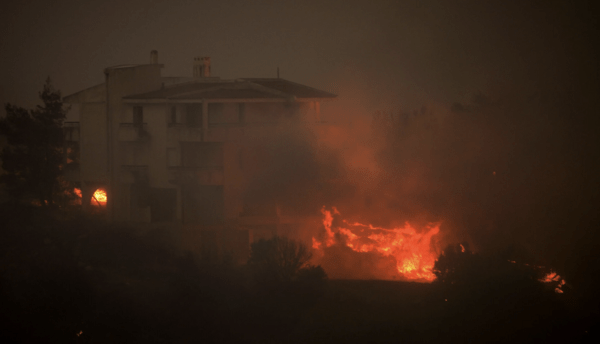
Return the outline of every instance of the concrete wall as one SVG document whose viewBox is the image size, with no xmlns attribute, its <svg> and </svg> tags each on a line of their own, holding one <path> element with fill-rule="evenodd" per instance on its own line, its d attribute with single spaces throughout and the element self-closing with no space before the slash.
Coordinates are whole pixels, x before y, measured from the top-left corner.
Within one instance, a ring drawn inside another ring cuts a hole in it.
<svg viewBox="0 0 600 344">
<path fill-rule="evenodd" d="M 108 123 L 109 127 L 108 134 L 109 169 L 108 202 L 109 219 L 117 221 L 132 221 L 132 216 L 144 221 L 148 218 L 147 211 L 136 215 L 135 209 L 131 209 L 130 189 L 127 184 L 122 182 L 122 167 L 120 163 L 129 157 L 122 157 L 132 153 L 119 150 L 122 146 L 119 140 L 119 130 L 122 123 L 132 123 L 132 114 L 131 105 L 124 103 L 122 98 L 129 95 L 142 93 L 160 89 L 162 81 L 161 72 L 162 65 L 156 64 L 144 65 L 117 67 L 108 68 L 105 70 L 107 90 L 107 99 Z"/>
<path fill-rule="evenodd" d="M 80 116 L 80 171 L 83 182 L 106 182 L 108 177 L 107 160 L 107 140 L 106 131 L 107 133 L 106 108 L 105 103 L 83 103 L 80 107 L 81 111 Z"/>
</svg>

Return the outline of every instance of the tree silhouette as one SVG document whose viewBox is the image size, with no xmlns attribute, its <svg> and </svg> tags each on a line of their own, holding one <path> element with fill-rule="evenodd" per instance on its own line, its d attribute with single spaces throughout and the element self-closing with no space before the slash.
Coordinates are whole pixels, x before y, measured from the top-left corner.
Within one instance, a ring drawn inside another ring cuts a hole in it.
<svg viewBox="0 0 600 344">
<path fill-rule="evenodd" d="M 252 244 L 250 257 L 248 261 L 249 265 L 255 267 L 261 278 L 267 279 L 272 281 L 287 282 L 297 279 L 302 269 L 307 267 L 312 255 L 307 246 L 294 240 L 283 237 L 276 236 L 268 240 L 262 239 Z"/>
<path fill-rule="evenodd" d="M 0 182 L 5 183 L 10 196 L 15 202 L 25 198 L 37 198 L 42 205 L 52 205 L 56 203 L 59 195 L 64 194 L 66 186 L 62 176 L 62 171 L 64 155 L 64 137 L 62 125 L 67 111 L 63 104 L 60 91 L 54 90 L 49 77 L 39 95 L 44 105 L 39 105 L 33 110 L 29 110 L 6 103 L 6 117 L 0 120 L 0 135 L 4 135 L 7 139 L 8 144 L 0 154 L 0 158 L 5 172 L 0 178 Z"/>
</svg>

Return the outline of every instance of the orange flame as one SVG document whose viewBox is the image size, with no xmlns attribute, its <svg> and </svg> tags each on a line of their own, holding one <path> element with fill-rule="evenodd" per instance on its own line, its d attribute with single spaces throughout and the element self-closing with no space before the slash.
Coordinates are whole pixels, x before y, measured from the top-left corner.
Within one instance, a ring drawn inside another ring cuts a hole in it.
<svg viewBox="0 0 600 344">
<path fill-rule="evenodd" d="M 431 272 L 437 256 L 432 246 L 432 238 L 439 233 L 439 224 L 433 224 L 420 231 L 415 230 L 408 222 L 402 227 L 389 229 L 353 222 L 342 221 L 345 227 L 333 227 L 333 215 L 341 215 L 334 206 L 331 212 L 323 207 L 321 211 L 323 215 L 323 224 L 325 231 L 324 239 L 321 241 L 313 237 L 313 248 L 318 251 L 322 251 L 324 247 L 330 247 L 337 243 L 345 246 L 356 252 L 372 252 L 385 257 L 391 257 L 395 259 L 398 274 L 406 279 L 417 280 L 434 281 L 435 275 Z"/>
<path fill-rule="evenodd" d="M 555 272 L 551 271 L 549 273 L 545 275 L 543 279 L 539 280 L 542 282 L 548 283 L 555 282 L 559 282 L 559 283 L 555 289 L 556 294 L 557 293 L 563 293 L 562 287 L 566 284 L 566 281 L 559 275 Z"/>
<path fill-rule="evenodd" d="M 97 189 L 94 193 L 92 199 L 92 204 L 100 206 L 106 205 L 107 201 L 107 196 L 106 192 L 102 189 Z"/>
</svg>

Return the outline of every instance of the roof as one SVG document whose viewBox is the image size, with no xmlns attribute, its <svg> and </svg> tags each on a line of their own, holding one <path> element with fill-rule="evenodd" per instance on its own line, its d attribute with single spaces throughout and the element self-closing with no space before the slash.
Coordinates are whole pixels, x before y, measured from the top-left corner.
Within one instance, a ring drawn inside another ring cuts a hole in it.
<svg viewBox="0 0 600 344">
<path fill-rule="evenodd" d="M 246 79 L 242 79 L 254 83 L 255 83 L 268 88 L 273 89 L 289 94 L 293 95 L 298 98 L 333 98 L 337 97 L 337 95 L 324 91 L 300 84 L 289 81 L 284 79 L 276 78 L 248 78 Z"/>
<path fill-rule="evenodd" d="M 293 98 L 303 99 L 326 98 L 333 98 L 338 97 L 334 94 L 330 93 L 282 79 L 258 78 L 252 78 L 250 79 L 238 79 L 233 81 L 213 80 L 202 80 L 189 82 L 166 87 L 160 90 L 139 94 L 124 97 L 124 99 L 139 100 L 160 99 L 175 99 L 179 100 L 192 99 L 238 99 L 261 98 L 280 98 L 284 99 Z"/>
</svg>

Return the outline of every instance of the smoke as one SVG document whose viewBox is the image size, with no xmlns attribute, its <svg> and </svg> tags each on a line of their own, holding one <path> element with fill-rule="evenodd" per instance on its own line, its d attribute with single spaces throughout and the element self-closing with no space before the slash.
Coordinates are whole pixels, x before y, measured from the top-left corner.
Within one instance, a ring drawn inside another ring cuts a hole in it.
<svg viewBox="0 0 600 344">
<path fill-rule="evenodd" d="M 345 171 L 339 152 L 321 145 L 318 136 L 318 128 L 295 121 L 286 121 L 273 130 L 271 134 L 245 143 L 247 152 L 252 152 L 247 161 L 247 182 L 245 188 L 245 203 L 263 205 L 276 204 L 281 212 L 294 216 L 305 216 L 314 215 L 324 203 L 333 203 L 352 194 L 354 187 L 345 180 Z"/>
<path fill-rule="evenodd" d="M 581 137 L 591 132 L 581 124 L 574 124 L 572 114 L 577 110 L 576 106 L 551 93 L 526 96 L 507 92 L 488 96 L 478 93 L 468 102 L 444 106 L 428 105 L 412 110 L 390 109 L 377 111 L 343 100 L 329 108 L 328 123 L 310 125 L 289 121 L 277 128 L 276 134 L 252 143 L 257 149 L 246 190 L 246 198 L 256 203 L 274 200 L 284 213 L 310 218 L 299 237 L 310 238 L 323 229 L 318 219 L 321 206 L 336 206 L 347 219 L 384 227 L 401 226 L 406 220 L 419 229 L 432 222 L 442 222 L 440 237 L 444 243 L 469 241 L 473 250 L 491 252 L 512 247 L 514 252 L 525 251 L 539 263 L 559 267 L 580 248 L 569 233 L 587 234 L 593 220 L 588 214 L 595 204 L 589 203 L 582 206 L 583 199 L 591 198 L 598 186 L 588 188 L 595 164 L 582 163 L 582 144 L 592 145 L 590 141 Z M 332 248 L 337 257 L 330 265 L 341 264 L 340 257 L 356 256 L 339 248 Z M 378 260 L 368 259 L 360 264 L 375 264 Z M 381 261 L 375 265 L 387 266 L 389 262 Z M 346 267 L 340 266 L 339 271 L 352 271 Z M 357 269 L 365 273 L 371 268 Z M 586 228 L 577 226 L 587 222 Z"/>
</svg>

